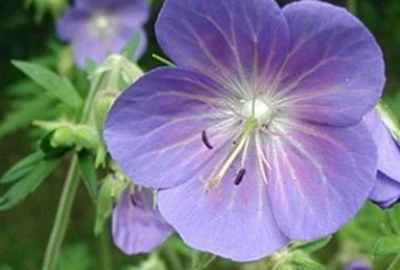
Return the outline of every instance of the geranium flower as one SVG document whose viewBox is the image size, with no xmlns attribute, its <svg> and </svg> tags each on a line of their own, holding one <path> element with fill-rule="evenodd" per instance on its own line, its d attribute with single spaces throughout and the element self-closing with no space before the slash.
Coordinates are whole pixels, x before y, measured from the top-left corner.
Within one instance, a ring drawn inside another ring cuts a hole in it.
<svg viewBox="0 0 400 270">
<path fill-rule="evenodd" d="M 131 193 L 129 187 L 124 193 L 114 209 L 112 217 L 112 232 L 115 245 L 125 253 L 129 255 L 147 252 L 149 252 L 164 242 L 172 232 L 172 228 L 168 225 L 154 205 L 153 193 L 149 190 L 143 188 Z"/>
<path fill-rule="evenodd" d="M 58 22 L 57 28 L 59 38 L 72 43 L 74 47 L 75 60 L 80 67 L 84 68 L 88 59 L 92 59 L 97 63 L 102 63 L 110 53 L 118 53 L 127 46 L 129 42 L 135 35 L 139 35 L 139 42 L 134 56 L 136 60 L 142 55 L 146 47 L 147 41 L 145 32 L 142 27 L 148 19 L 149 13 L 149 5 L 147 0 L 75 0 L 75 5 L 65 12 Z"/>
<path fill-rule="evenodd" d="M 378 146 L 378 162 L 377 183 L 370 195 L 370 199 L 382 208 L 389 208 L 400 200 L 400 147 L 394 136 L 386 126 L 377 111 L 374 110 L 366 115 L 365 121 L 371 132 L 375 141 Z"/>
<path fill-rule="evenodd" d="M 291 4 L 282 9 L 272 0 L 167 0 L 160 13 L 156 26 L 157 39 L 165 52 L 178 66 L 160 68 L 145 75 L 120 96 L 112 108 L 105 129 L 105 138 L 112 156 L 129 176 L 141 184 L 159 189 L 159 205 L 161 213 L 180 235 L 187 244 L 195 248 L 239 261 L 255 260 L 272 253 L 292 240 L 310 240 L 333 233 L 355 216 L 366 200 L 374 184 L 377 162 L 375 143 L 361 118 L 377 104 L 385 81 L 382 54 L 373 37 L 361 22 L 344 9 L 317 1 L 303 1 Z"/>
</svg>

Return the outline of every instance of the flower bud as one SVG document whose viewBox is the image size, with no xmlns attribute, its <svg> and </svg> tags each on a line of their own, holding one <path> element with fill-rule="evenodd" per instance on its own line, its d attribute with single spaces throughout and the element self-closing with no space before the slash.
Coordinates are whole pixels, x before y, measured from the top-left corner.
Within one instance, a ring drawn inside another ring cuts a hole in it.
<svg viewBox="0 0 400 270">
<path fill-rule="evenodd" d="M 65 125 L 59 127 L 55 129 L 51 138 L 50 143 L 52 147 L 56 148 L 73 147 L 75 143 L 75 134 L 73 127 L 70 125 Z"/>
<path fill-rule="evenodd" d="M 96 215 L 95 230 L 95 234 L 97 235 L 101 233 L 104 223 L 108 218 L 111 214 L 115 201 L 120 197 L 125 188 L 129 185 L 130 181 L 121 175 L 118 174 L 114 175 L 109 174 L 104 180 L 100 189 L 99 197 L 97 203 Z"/>
<path fill-rule="evenodd" d="M 97 149 L 99 145 L 99 139 L 94 130 L 90 127 L 86 125 L 77 125 L 75 128 L 75 138 L 76 144 L 78 148 L 85 148 L 91 150 L 97 150 Z"/>
<path fill-rule="evenodd" d="M 118 95 L 118 93 L 112 92 L 101 92 L 99 93 L 98 93 L 94 101 L 93 114 L 97 130 L 98 130 L 101 135 L 102 131 L 102 130 L 107 116 L 111 107 L 116 99 Z"/>
</svg>

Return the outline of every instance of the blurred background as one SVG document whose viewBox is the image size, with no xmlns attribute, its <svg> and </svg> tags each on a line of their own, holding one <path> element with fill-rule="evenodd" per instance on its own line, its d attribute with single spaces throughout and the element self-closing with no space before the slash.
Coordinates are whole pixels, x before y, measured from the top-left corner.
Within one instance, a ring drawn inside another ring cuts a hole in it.
<svg viewBox="0 0 400 270">
<path fill-rule="evenodd" d="M 58 0 L 35 0 L 27 1 L 17 0 L 11 1 L 1 0 L 0 8 L 0 121 L 4 121 L 14 107 L 24 108 L 25 103 L 19 99 L 15 102 L 19 94 L 15 89 L 26 88 L 26 99 L 35 98 L 35 87 L 30 84 L 23 85 L 28 79 L 10 64 L 11 59 L 35 61 L 69 76 L 73 73 L 85 83 L 84 74 L 77 69 L 71 68 L 72 64 L 66 60 L 69 49 L 56 38 L 55 31 L 56 15 L 63 11 L 63 4 L 53 10 L 47 7 L 55 4 Z M 12 210 L 0 212 L 0 270 L 13 269 L 33 270 L 40 268 L 46 244 L 52 227 L 68 161 L 66 158 L 66 166 L 62 166 L 34 193 Z M 351 0 L 349 1 L 327 1 L 351 9 L 367 26 L 375 36 L 382 48 L 385 56 L 387 81 L 384 99 L 400 120 L 400 0 Z M 369 260 L 376 240 L 385 233 L 383 224 L 387 217 L 374 205 L 368 204 L 359 216 L 343 230 L 324 248 L 316 253 L 314 257 L 334 269 L 343 269 L 343 265 L 353 260 L 365 258 Z M 95 208 L 82 184 L 73 211 L 72 221 L 67 234 L 63 252 L 64 269 L 99 269 L 101 249 L 98 239 L 93 234 Z M 0 129 L 0 176 L 17 161 L 31 152 L 36 146 L 33 139 L 41 135 L 31 131 L 29 122 L 14 124 L 8 119 L 10 123 Z M 147 26 L 150 40 L 148 50 L 139 63 L 146 71 L 154 67 L 159 63 L 150 55 L 154 53 L 161 55 L 153 31 L 153 23 L 162 4 L 161 0 L 153 0 L 152 5 L 152 17 Z M 117 270 L 126 265 L 136 265 L 146 257 L 126 257 L 110 244 L 113 263 Z M 46 105 L 37 104 L 37 107 L 26 107 L 24 114 L 43 119 L 51 117 L 55 112 L 41 109 Z M 219 260 L 210 265 L 208 269 L 240 269 L 240 265 Z M 161 248 L 161 256 L 185 256 L 181 254 L 171 254 Z M 7 189 L 0 184 L 0 195 Z M 283 5 L 291 1 L 277 1 Z M 74 266 L 73 261 L 79 261 L 79 266 Z M 258 269 L 248 265 L 246 269 Z M 380 268 L 385 269 L 385 261 Z"/>
</svg>

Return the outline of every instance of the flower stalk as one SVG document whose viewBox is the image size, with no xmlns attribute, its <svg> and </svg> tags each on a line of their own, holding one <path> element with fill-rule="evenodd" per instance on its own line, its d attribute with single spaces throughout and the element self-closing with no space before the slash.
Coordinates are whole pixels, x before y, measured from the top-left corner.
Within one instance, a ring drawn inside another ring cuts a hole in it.
<svg viewBox="0 0 400 270">
<path fill-rule="evenodd" d="M 62 193 L 55 220 L 47 246 L 43 263 L 42 270 L 56 270 L 58 260 L 61 248 L 70 221 L 70 217 L 73 205 L 80 182 L 80 177 L 78 167 L 78 159 L 75 154 L 72 158 Z M 82 114 L 78 123 L 83 124 L 88 122 L 95 93 L 102 79 L 101 75 L 95 79 L 88 95 Z"/>
</svg>

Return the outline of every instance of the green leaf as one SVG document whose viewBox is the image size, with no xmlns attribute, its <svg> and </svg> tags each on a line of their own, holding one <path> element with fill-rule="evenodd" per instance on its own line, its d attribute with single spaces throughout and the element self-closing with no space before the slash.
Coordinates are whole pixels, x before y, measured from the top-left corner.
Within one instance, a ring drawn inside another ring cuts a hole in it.
<svg viewBox="0 0 400 270">
<path fill-rule="evenodd" d="M 379 238 L 374 247 L 373 254 L 374 259 L 387 255 L 394 254 L 400 252 L 400 237 L 398 236 L 387 236 Z"/>
<path fill-rule="evenodd" d="M 332 236 L 328 236 L 312 242 L 308 242 L 295 244 L 293 245 L 293 249 L 299 249 L 304 252 L 306 253 L 310 253 L 314 252 L 323 248 L 329 243 L 332 238 Z"/>
<path fill-rule="evenodd" d="M 140 40 L 140 34 L 135 34 L 131 39 L 123 50 L 123 52 L 122 54 L 129 59 L 132 59 L 138 47 Z"/>
<path fill-rule="evenodd" d="M 58 270 L 85 270 L 94 269 L 93 264 L 94 266 L 95 260 L 91 255 L 87 246 L 83 244 L 79 244 L 74 246 L 66 248 L 62 253 L 58 265 Z"/>
<path fill-rule="evenodd" d="M 313 259 L 307 254 L 303 252 L 295 252 L 292 257 L 290 261 L 290 265 L 293 266 L 293 269 L 300 270 L 325 270 L 326 268 L 318 262 Z"/>
<path fill-rule="evenodd" d="M 0 199 L 0 210 L 7 210 L 12 208 L 20 202 L 27 196 L 38 188 L 40 185 L 50 174 L 57 166 L 60 160 L 58 159 L 43 159 L 29 173 L 25 175 L 20 179 L 15 182 L 6 192 Z"/>
<path fill-rule="evenodd" d="M 216 255 L 215 255 L 194 250 L 193 249 L 192 258 L 192 265 L 191 270 L 200 270 L 204 269 L 210 265 L 217 257 Z"/>
<path fill-rule="evenodd" d="M 79 108 L 82 104 L 82 100 L 76 90 L 67 78 L 59 76 L 59 75 L 39 65 L 21 61 L 17 61 L 13 60 L 12 64 L 22 71 L 39 85 L 43 87 L 50 94 L 64 103 L 74 108 Z"/>
<path fill-rule="evenodd" d="M 42 96 L 33 97 L 28 100 L 19 100 L 18 103 L 14 103 L 15 106 L 6 114 L 3 120 L 0 124 L 0 138 L 1 138 L 18 130 L 18 129 L 26 127 L 30 125 L 34 119 L 44 118 L 49 116 L 49 108 L 54 105 L 54 99 L 47 96 L 42 95 Z"/>
<path fill-rule="evenodd" d="M 27 174 L 34 169 L 34 168 L 45 156 L 44 152 L 39 151 L 29 155 L 17 163 L 6 172 L 1 179 L 0 182 L 5 184 L 7 183 L 11 183 L 19 179 Z"/>
<path fill-rule="evenodd" d="M 88 151 L 84 150 L 78 153 L 78 165 L 82 176 L 86 187 L 90 196 L 95 203 L 96 203 L 98 195 L 97 177 L 96 170 L 94 166 L 94 157 Z"/>
</svg>

